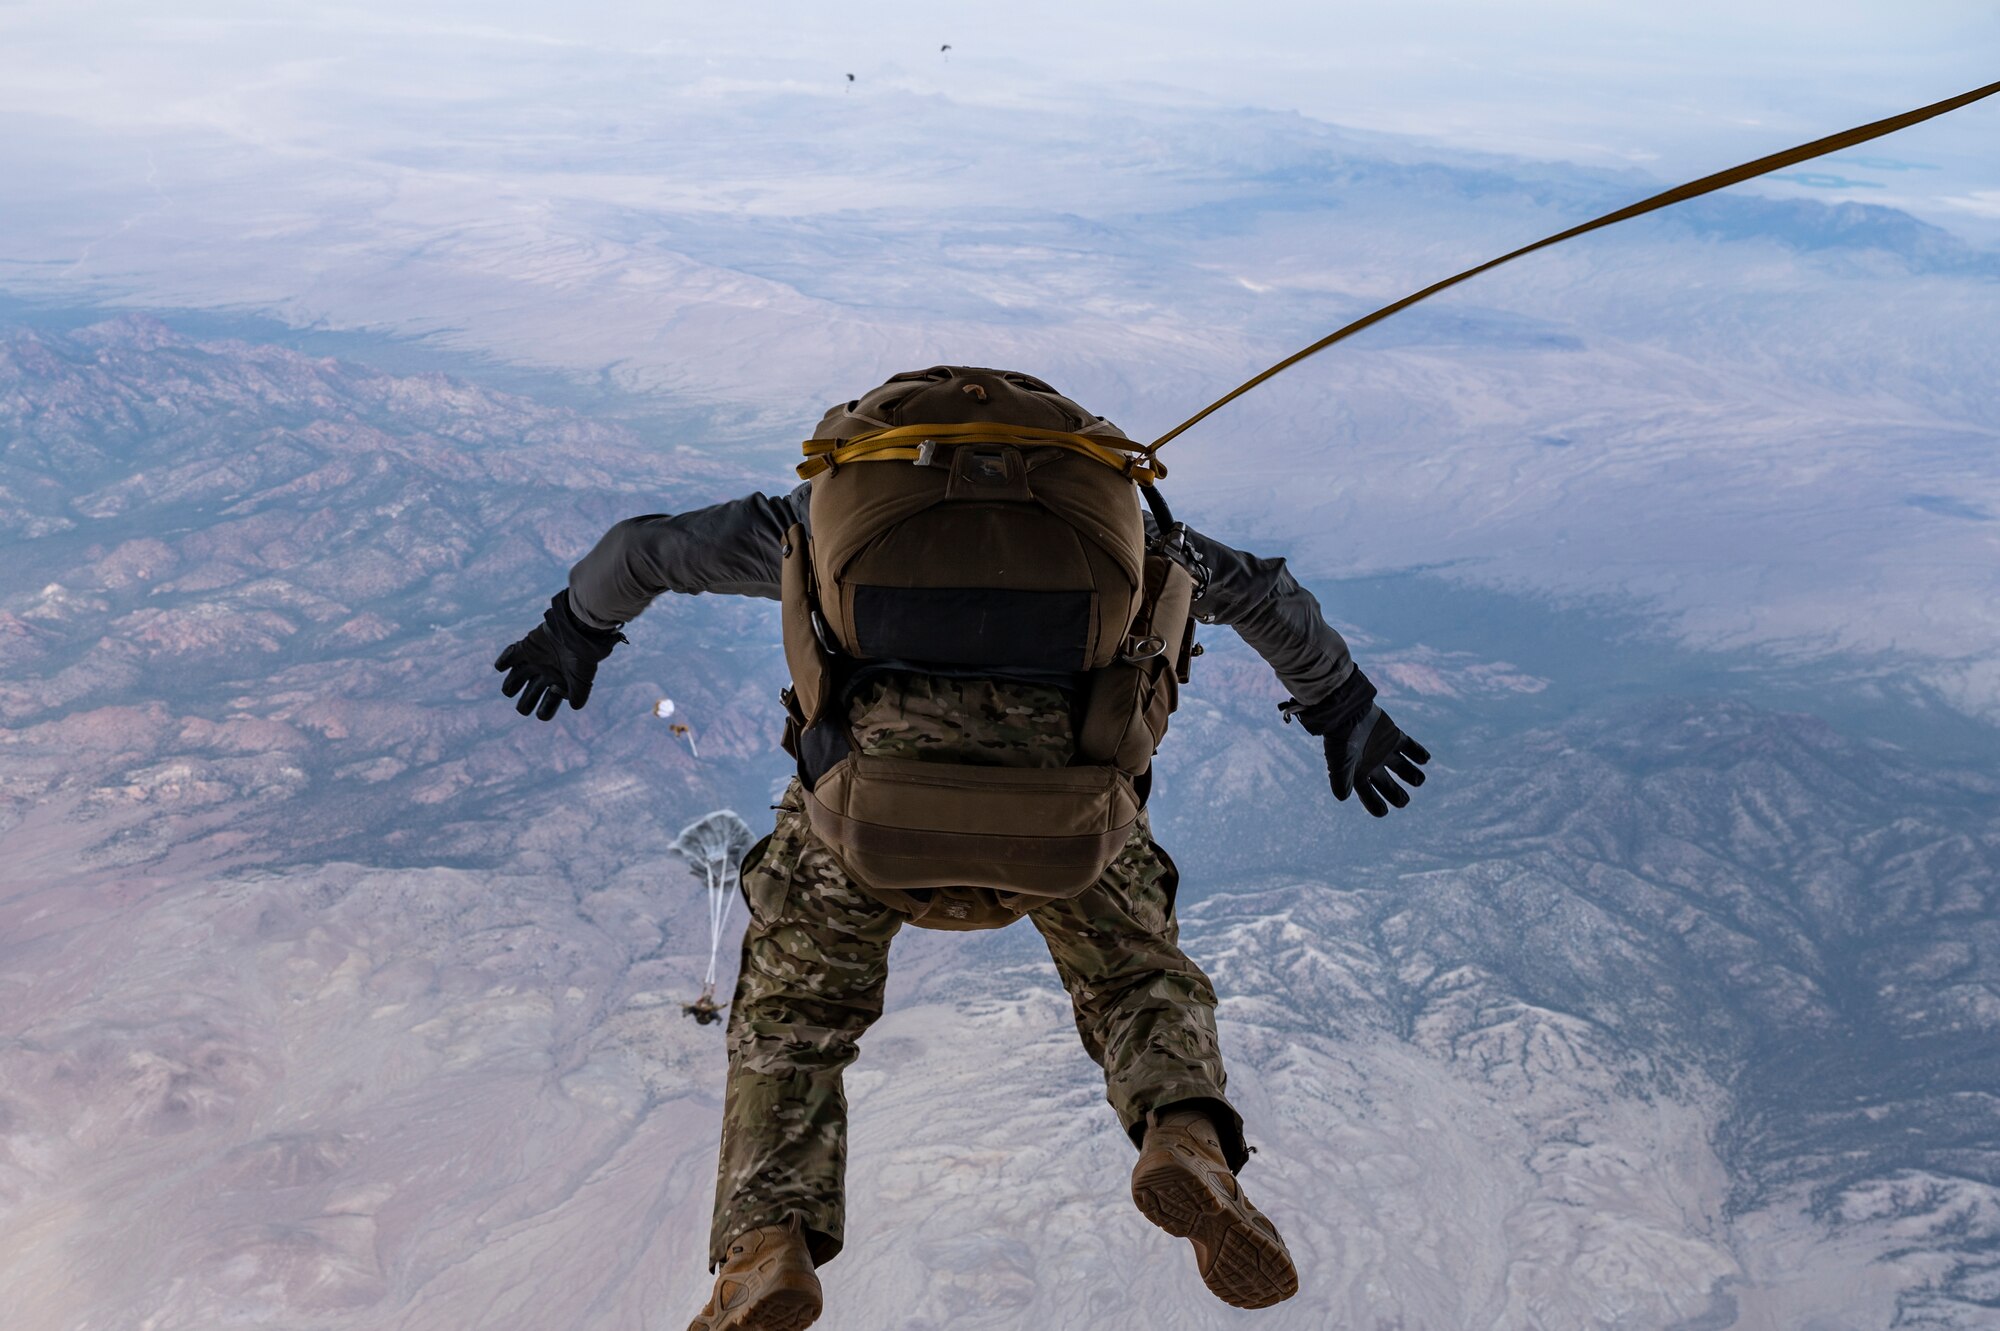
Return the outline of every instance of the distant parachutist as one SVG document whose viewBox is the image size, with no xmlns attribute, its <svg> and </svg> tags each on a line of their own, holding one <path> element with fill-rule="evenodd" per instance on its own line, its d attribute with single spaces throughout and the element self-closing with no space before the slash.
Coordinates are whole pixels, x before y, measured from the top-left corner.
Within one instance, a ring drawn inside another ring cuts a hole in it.
<svg viewBox="0 0 2000 1331">
<path fill-rule="evenodd" d="M 856 76 L 852 73 L 847 73 L 845 76 L 847 84 L 851 85 L 855 82 Z"/>
<path fill-rule="evenodd" d="M 731 810 L 718 810 L 685 827 L 669 849 L 688 865 L 707 890 L 710 931 L 710 952 L 699 998 L 682 1006 L 684 1013 L 703 1025 L 714 1024 L 725 1005 L 715 1003 L 719 953 L 724 928 L 739 888 L 741 863 L 753 840 L 749 826 Z"/>
<path fill-rule="evenodd" d="M 683 722 L 673 721 L 669 727 L 670 733 L 682 740 L 688 745 L 691 756 L 699 759 L 699 752 L 690 726 Z M 656 719 L 667 719 L 673 717 L 676 711 L 676 704 L 669 698 L 661 698 L 653 705 L 652 714 Z"/>
<path fill-rule="evenodd" d="M 946 62 L 948 63 L 949 59 L 948 53 L 954 48 L 949 44 L 945 44 L 940 47 L 940 51 L 944 56 Z"/>
<path fill-rule="evenodd" d="M 730 1004 L 716 1002 L 713 986 L 705 987 L 699 998 L 691 1002 L 680 1004 L 684 1015 L 691 1017 L 700 1025 L 716 1024 L 721 1018 L 721 1014 Z"/>
</svg>

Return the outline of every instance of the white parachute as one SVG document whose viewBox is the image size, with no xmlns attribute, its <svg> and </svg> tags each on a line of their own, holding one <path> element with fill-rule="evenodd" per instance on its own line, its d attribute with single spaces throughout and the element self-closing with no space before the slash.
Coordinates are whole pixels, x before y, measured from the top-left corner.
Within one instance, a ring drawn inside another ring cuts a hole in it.
<svg viewBox="0 0 2000 1331">
<path fill-rule="evenodd" d="M 707 887 L 711 941 L 703 992 L 704 999 L 711 999 L 717 979 L 717 969 L 721 940 L 739 887 L 741 863 L 754 841 L 750 827 L 732 810 L 719 810 L 706 815 L 684 828 L 669 849 L 683 859 L 697 878 L 702 879 Z"/>
<path fill-rule="evenodd" d="M 675 702 L 670 698 L 662 697 L 655 702 L 651 714 L 656 718 L 670 721 L 669 732 L 686 742 L 692 756 L 698 759 L 699 754 L 691 727 L 685 722 L 672 720 L 677 710 Z"/>
</svg>

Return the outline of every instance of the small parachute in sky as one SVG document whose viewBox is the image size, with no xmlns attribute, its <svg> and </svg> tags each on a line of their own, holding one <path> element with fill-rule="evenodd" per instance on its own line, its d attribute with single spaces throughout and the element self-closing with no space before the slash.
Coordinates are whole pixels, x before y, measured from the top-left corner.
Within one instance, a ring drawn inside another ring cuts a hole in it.
<svg viewBox="0 0 2000 1331">
<path fill-rule="evenodd" d="M 698 748 L 693 736 L 691 726 L 684 722 L 672 721 L 669 727 L 670 733 L 685 742 L 688 746 L 691 756 L 699 758 Z M 656 701 L 652 709 L 652 715 L 658 719 L 671 719 L 676 713 L 676 705 L 672 699 L 663 697 Z"/>
<path fill-rule="evenodd" d="M 711 945 L 701 996 L 683 1009 L 701 1024 L 711 1024 L 720 1008 L 714 1001 L 720 943 L 738 889 L 742 860 L 754 842 L 750 827 L 732 810 L 716 810 L 684 828 L 669 849 L 685 861 L 695 876 L 704 883 L 708 898 Z"/>
<path fill-rule="evenodd" d="M 847 73 L 845 76 L 847 83 L 851 85 L 855 82 L 856 76 L 852 73 Z"/>
<path fill-rule="evenodd" d="M 949 60 L 949 52 L 953 49 L 951 45 L 947 43 L 940 46 L 940 52 L 944 57 L 947 64 Z"/>
</svg>

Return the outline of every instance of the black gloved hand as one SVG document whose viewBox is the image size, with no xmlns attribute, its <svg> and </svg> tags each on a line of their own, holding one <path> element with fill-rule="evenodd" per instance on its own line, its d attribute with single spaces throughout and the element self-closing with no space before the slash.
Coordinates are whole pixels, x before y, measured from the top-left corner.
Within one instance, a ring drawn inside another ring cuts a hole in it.
<svg viewBox="0 0 2000 1331">
<path fill-rule="evenodd" d="M 494 662 L 494 669 L 507 673 L 501 687 L 505 697 L 518 697 L 517 712 L 548 722 L 566 698 L 574 709 L 581 709 L 588 700 L 598 664 L 609 655 L 615 645 L 628 640 L 616 630 L 597 630 L 582 623 L 571 610 L 566 589 L 553 597 L 541 625 L 503 651 Z"/>
<path fill-rule="evenodd" d="M 1399 780 L 1414 789 L 1427 779 L 1420 766 L 1432 758 L 1426 747 L 1404 733 L 1373 701 L 1377 690 L 1357 668 L 1337 691 L 1318 704 L 1304 707 L 1294 702 L 1285 706 L 1288 715 L 1295 716 L 1309 733 L 1323 737 L 1331 789 L 1342 802 L 1357 791 L 1368 814 L 1385 817 L 1390 807 L 1405 808 L 1411 799 Z"/>
<path fill-rule="evenodd" d="M 1390 805 L 1401 809 L 1411 801 L 1398 779 L 1415 789 L 1427 779 L 1420 766 L 1432 758 L 1428 749 L 1404 733 L 1380 708 L 1372 704 L 1344 740 L 1330 734 L 1324 738 L 1331 787 L 1338 799 L 1345 801 L 1351 792 L 1358 792 L 1363 807 L 1374 817 L 1385 817 Z"/>
</svg>

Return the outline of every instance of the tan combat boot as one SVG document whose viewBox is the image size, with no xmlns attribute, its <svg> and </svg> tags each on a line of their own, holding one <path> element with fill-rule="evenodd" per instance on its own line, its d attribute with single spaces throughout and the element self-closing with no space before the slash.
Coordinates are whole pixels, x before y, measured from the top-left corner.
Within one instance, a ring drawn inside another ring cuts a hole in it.
<svg viewBox="0 0 2000 1331">
<path fill-rule="evenodd" d="M 817 1319 L 822 1309 L 821 1290 L 804 1237 L 796 1223 L 752 1229 L 735 1239 L 729 1247 L 709 1302 L 690 1324 L 689 1331 L 801 1331 Z"/>
<path fill-rule="evenodd" d="M 1291 1297 L 1298 1289 L 1297 1273 L 1284 1244 L 1271 1222 L 1249 1202 L 1229 1168 L 1216 1131 L 1207 1117 L 1198 1111 L 1173 1111 L 1162 1116 L 1149 1126 L 1132 1178 L 1132 1196 L 1141 1213 L 1168 1233 L 1192 1240 L 1201 1277 L 1215 1296 L 1236 1307 L 1261 1308 Z"/>
</svg>

